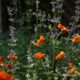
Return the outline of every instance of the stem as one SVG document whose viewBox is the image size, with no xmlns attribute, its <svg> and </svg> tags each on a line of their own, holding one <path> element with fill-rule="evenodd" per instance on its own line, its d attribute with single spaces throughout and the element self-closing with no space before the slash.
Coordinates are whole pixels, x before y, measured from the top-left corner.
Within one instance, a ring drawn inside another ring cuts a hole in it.
<svg viewBox="0 0 80 80">
<path fill-rule="evenodd" d="M 56 41 L 60 35 L 61 35 L 62 31 L 60 31 L 55 40 Z"/>
<path fill-rule="evenodd" d="M 54 60 L 53 68 L 53 72 L 55 72 L 57 61 L 58 60 Z"/>
<path fill-rule="evenodd" d="M 44 63 L 42 59 L 41 61 L 44 69 L 46 72 L 46 68 Z"/>
</svg>

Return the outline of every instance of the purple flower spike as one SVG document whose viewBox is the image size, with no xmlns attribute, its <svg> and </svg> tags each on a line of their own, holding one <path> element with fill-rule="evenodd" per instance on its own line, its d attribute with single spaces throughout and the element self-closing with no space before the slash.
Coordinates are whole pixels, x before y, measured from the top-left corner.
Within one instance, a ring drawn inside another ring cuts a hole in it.
<svg viewBox="0 0 80 80">
<path fill-rule="evenodd" d="M 7 50 L 7 53 L 10 54 L 14 54 L 16 52 L 13 50 Z"/>
</svg>

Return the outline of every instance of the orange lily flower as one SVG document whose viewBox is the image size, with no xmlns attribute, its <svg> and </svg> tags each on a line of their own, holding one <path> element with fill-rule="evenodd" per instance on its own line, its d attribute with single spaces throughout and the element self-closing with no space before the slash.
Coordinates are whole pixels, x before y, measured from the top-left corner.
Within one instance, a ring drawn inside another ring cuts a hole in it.
<svg viewBox="0 0 80 80">
<path fill-rule="evenodd" d="M 56 60 L 59 60 L 60 59 L 65 55 L 64 51 L 62 51 L 56 56 Z"/>
<path fill-rule="evenodd" d="M 69 74 L 74 74 L 76 70 L 77 69 L 73 68 L 68 71 Z"/>
<path fill-rule="evenodd" d="M 64 32 L 69 32 L 69 30 L 65 27 L 64 26 L 61 30 Z"/>
<path fill-rule="evenodd" d="M 63 25 L 59 23 L 58 25 L 58 29 L 62 29 L 63 27 Z"/>
<path fill-rule="evenodd" d="M 39 39 L 38 39 L 35 44 L 38 48 L 41 44 L 41 42 L 42 44 L 45 40 L 44 36 L 41 35 Z"/>
<path fill-rule="evenodd" d="M 68 61 L 68 66 L 71 66 L 72 68 L 73 64 L 74 63 L 69 62 Z"/>
<path fill-rule="evenodd" d="M 69 31 L 66 27 L 61 24 L 58 24 L 58 29 L 62 30 L 64 32 L 69 32 Z"/>
<path fill-rule="evenodd" d="M 75 36 L 77 37 L 72 38 L 72 41 L 73 43 L 80 42 L 80 35 Z"/>
<path fill-rule="evenodd" d="M 34 54 L 34 58 L 39 59 L 43 59 L 45 56 L 45 54 L 41 52 L 37 52 L 39 53 Z"/>
<path fill-rule="evenodd" d="M 44 36 L 41 35 L 39 39 L 41 41 L 39 42 L 44 42 L 45 40 Z"/>
<path fill-rule="evenodd" d="M 12 76 L 3 70 L 1 70 L 0 73 L 0 80 L 13 80 L 13 76 Z"/>
<path fill-rule="evenodd" d="M 38 41 L 34 44 L 38 47 L 39 47 L 41 43 L 40 40 L 36 40 Z"/>
</svg>

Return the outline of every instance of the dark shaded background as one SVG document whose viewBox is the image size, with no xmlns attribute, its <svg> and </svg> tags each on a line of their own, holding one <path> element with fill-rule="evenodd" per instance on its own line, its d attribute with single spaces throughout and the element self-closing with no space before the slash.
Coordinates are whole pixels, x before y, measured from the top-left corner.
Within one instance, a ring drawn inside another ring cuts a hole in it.
<svg viewBox="0 0 80 80">
<path fill-rule="evenodd" d="M 62 15 L 62 20 L 61 21 L 65 26 L 69 25 L 69 22 L 71 22 L 71 16 L 75 15 L 74 9 L 75 11 L 75 6 L 74 1 L 76 0 L 64 0 L 63 5 L 63 9 L 64 11 Z"/>
<path fill-rule="evenodd" d="M 62 20 L 61 18 L 62 25 L 63 23 L 66 27 L 68 25 L 71 20 L 71 16 L 75 14 L 74 9 L 75 9 L 74 6 L 75 8 L 74 1 L 75 0 L 64 0 L 63 5 L 64 12 L 62 14 Z M 3 32 L 5 32 L 9 30 L 9 26 L 10 24 L 8 19 L 9 17 L 7 11 L 7 5 L 11 5 L 10 4 L 9 0 L 3 0 L 1 1 L 2 7 L 2 22 L 3 30 L 2 28 Z M 42 10 L 48 12 L 46 13 L 51 13 L 52 5 L 51 7 L 50 0 L 40 0 L 40 4 L 38 5 L 41 7 L 38 7 Z M 21 2 L 21 10 L 20 8 L 21 12 L 27 12 L 25 11 L 29 9 L 27 8 L 33 8 L 33 11 L 35 11 L 35 6 L 32 5 L 28 6 L 30 5 L 27 6 L 24 2 L 23 0 L 19 1 Z"/>
</svg>

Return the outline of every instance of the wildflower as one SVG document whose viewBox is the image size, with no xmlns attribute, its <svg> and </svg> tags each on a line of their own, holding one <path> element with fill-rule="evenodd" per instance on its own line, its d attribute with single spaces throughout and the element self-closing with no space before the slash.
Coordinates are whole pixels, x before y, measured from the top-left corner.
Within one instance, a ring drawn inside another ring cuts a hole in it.
<svg viewBox="0 0 80 80">
<path fill-rule="evenodd" d="M 16 61 L 18 58 L 19 57 L 15 55 L 13 56 L 12 56 L 14 61 Z"/>
<path fill-rule="evenodd" d="M 1 61 L 0 64 L 1 67 L 5 66 L 4 62 Z"/>
<path fill-rule="evenodd" d="M 69 32 L 69 31 L 66 27 L 61 24 L 58 24 L 58 29 L 62 30 L 64 32 Z"/>
<path fill-rule="evenodd" d="M 38 48 L 41 44 L 42 43 L 46 40 L 45 39 L 43 35 L 42 34 L 39 39 L 38 39 L 35 44 Z"/>
<path fill-rule="evenodd" d="M 34 54 L 34 58 L 39 59 L 43 59 L 45 56 L 45 54 L 41 52 L 37 52 L 39 53 Z"/>
<path fill-rule="evenodd" d="M 7 58 L 9 61 L 11 59 L 11 55 L 8 55 Z"/>
<path fill-rule="evenodd" d="M 62 24 L 59 23 L 58 25 L 58 29 L 62 29 L 63 28 Z"/>
<path fill-rule="evenodd" d="M 73 68 L 68 71 L 69 74 L 74 74 L 76 70 L 77 69 Z"/>
<path fill-rule="evenodd" d="M 3 59 L 1 55 L 0 57 L 0 61 L 4 60 Z"/>
<path fill-rule="evenodd" d="M 61 59 L 64 55 L 65 54 L 64 51 L 62 51 L 56 56 L 56 60 L 57 60 Z"/>
<path fill-rule="evenodd" d="M 41 35 L 39 39 L 41 41 L 39 42 L 44 42 L 45 40 L 44 36 Z"/>
<path fill-rule="evenodd" d="M 40 40 L 36 40 L 38 41 L 34 44 L 38 47 L 39 47 L 41 43 Z"/>
<path fill-rule="evenodd" d="M 0 73 L 0 80 L 13 80 L 13 76 L 9 74 L 3 70 L 1 70 Z"/>
<path fill-rule="evenodd" d="M 12 50 L 7 50 L 7 53 L 10 54 L 14 54 L 15 52 L 15 51 L 11 49 Z"/>
<path fill-rule="evenodd" d="M 80 35 L 78 35 L 72 38 L 72 43 L 80 42 Z"/>
<path fill-rule="evenodd" d="M 68 61 L 68 66 L 71 66 L 72 68 L 73 64 L 74 63 L 69 62 Z"/>
<path fill-rule="evenodd" d="M 13 59 L 15 62 L 18 58 L 18 56 L 17 56 L 13 54 L 14 55 L 10 54 L 7 56 L 7 58 L 8 60 Z"/>
<path fill-rule="evenodd" d="M 12 69 L 12 64 L 9 64 L 7 65 L 8 69 Z"/>
<path fill-rule="evenodd" d="M 64 26 L 61 30 L 64 32 L 69 32 L 69 30 L 65 27 Z"/>
</svg>

